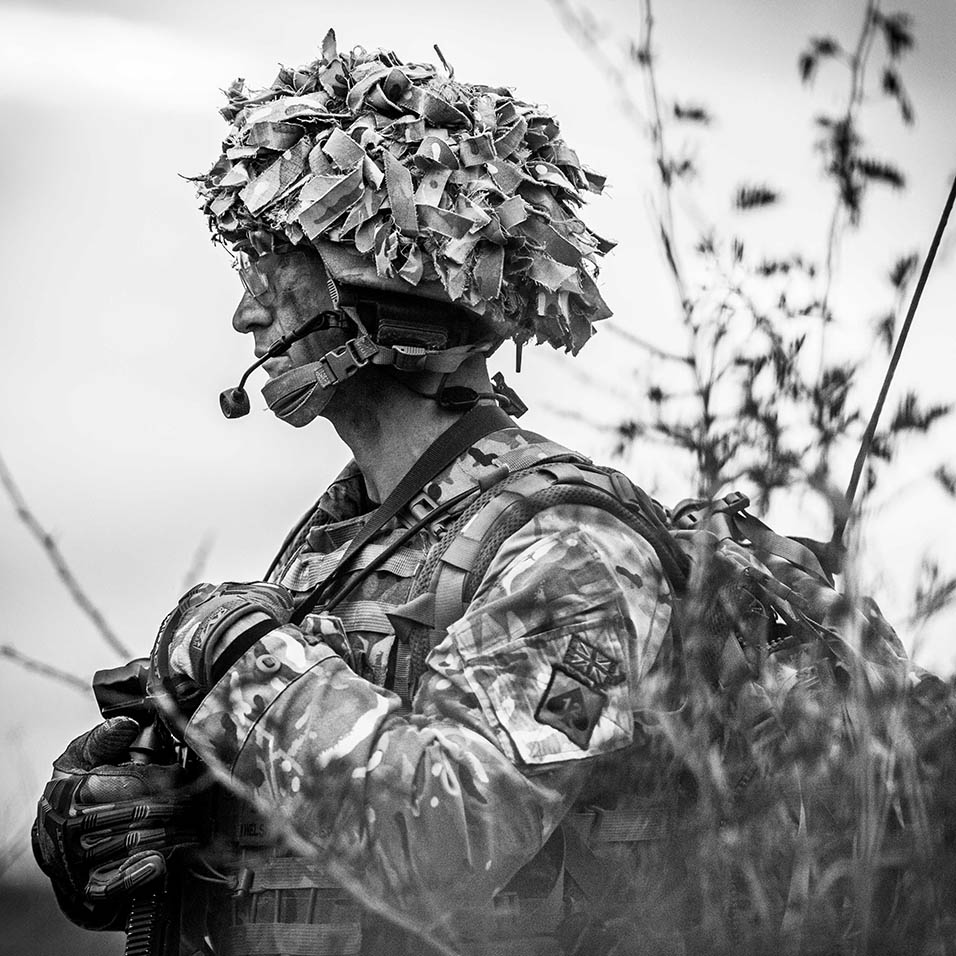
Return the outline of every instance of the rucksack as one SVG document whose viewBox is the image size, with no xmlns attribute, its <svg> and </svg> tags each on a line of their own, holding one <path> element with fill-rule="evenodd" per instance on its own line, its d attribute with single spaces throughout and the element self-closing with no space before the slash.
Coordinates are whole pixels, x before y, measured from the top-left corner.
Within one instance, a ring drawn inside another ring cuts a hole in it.
<svg viewBox="0 0 956 956">
<path fill-rule="evenodd" d="M 850 688 L 865 696 L 903 694 L 926 677 L 908 663 L 902 643 L 870 598 L 852 602 L 836 591 L 828 555 L 809 541 L 778 535 L 748 511 L 749 499 L 736 492 L 714 501 L 688 500 L 669 510 L 657 503 L 621 473 L 570 454 L 540 461 L 513 471 L 481 492 L 431 547 L 411 589 L 409 603 L 429 593 L 434 598 L 429 623 L 413 625 L 398 650 L 395 689 L 410 703 L 429 654 L 469 604 L 503 542 L 544 509 L 564 504 L 601 508 L 635 530 L 653 547 L 674 598 L 673 642 L 661 652 L 657 666 L 659 710 L 664 719 L 655 727 L 653 714 L 643 728 L 658 734 L 656 754 L 678 759 L 659 737 L 691 732 L 698 750 L 717 742 L 728 793 L 719 795 L 718 826 L 745 815 L 743 808 L 787 785 L 796 794 L 792 811 L 793 862 L 779 892 L 780 902 L 770 937 L 798 938 L 808 915 L 812 861 L 808 847 L 807 806 L 819 806 L 820 794 L 805 795 L 791 773 L 794 742 L 788 738 L 788 706 L 801 721 L 806 700 L 849 740 L 855 731 L 846 700 Z M 609 898 L 621 879 L 597 858 L 578 828 L 567 821 L 563 827 L 565 868 L 587 899 L 595 905 Z M 687 824 L 650 808 L 607 814 L 602 822 L 615 843 L 661 839 Z M 738 924 L 755 918 L 736 892 L 727 894 L 734 912 L 721 916 Z"/>
</svg>

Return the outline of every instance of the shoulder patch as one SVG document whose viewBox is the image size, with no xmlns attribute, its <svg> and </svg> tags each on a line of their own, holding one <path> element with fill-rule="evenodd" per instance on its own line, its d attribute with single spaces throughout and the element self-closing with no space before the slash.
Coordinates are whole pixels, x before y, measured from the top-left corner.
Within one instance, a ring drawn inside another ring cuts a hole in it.
<svg viewBox="0 0 956 956">
<path fill-rule="evenodd" d="M 579 636 L 574 634 L 571 639 L 562 662 L 553 666 L 551 678 L 535 713 L 536 720 L 560 731 L 579 747 L 586 750 L 608 699 L 602 688 L 620 683 L 625 679 L 618 662 L 604 654 Z"/>
<path fill-rule="evenodd" d="M 593 689 L 575 678 L 556 665 L 553 669 L 547 689 L 536 710 L 535 717 L 538 722 L 553 727 L 561 732 L 580 748 L 587 749 L 607 700 L 606 694 Z"/>
</svg>

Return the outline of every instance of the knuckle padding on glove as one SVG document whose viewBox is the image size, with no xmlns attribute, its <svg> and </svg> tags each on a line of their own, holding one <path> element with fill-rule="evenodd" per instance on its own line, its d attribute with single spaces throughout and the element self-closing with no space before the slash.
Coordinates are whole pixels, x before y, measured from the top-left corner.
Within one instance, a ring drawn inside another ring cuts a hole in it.
<svg viewBox="0 0 956 956">
<path fill-rule="evenodd" d="M 86 918 L 79 901 L 94 899 L 88 895 L 92 870 L 124 865 L 128 857 L 147 850 L 165 856 L 180 847 L 197 844 L 198 828 L 189 799 L 139 795 L 133 799 L 88 806 L 78 799 L 82 787 L 93 773 L 54 779 L 48 783 L 41 798 L 33 834 L 34 853 L 41 868 L 54 884 L 58 899 L 68 916 L 83 925 Z M 172 786 L 173 774 L 164 772 L 167 768 L 155 766 L 142 769 L 157 771 L 155 785 L 162 779 Z M 138 769 L 129 766 L 121 768 L 100 768 L 105 771 L 121 771 L 113 781 L 119 783 L 123 772 Z M 134 781 L 142 785 L 146 773 L 141 772 Z M 105 896 L 99 891 L 95 900 L 102 900 Z"/>
<path fill-rule="evenodd" d="M 86 897 L 93 901 L 109 900 L 115 897 L 132 891 L 160 876 L 166 871 L 165 858 L 154 850 L 143 850 L 133 854 L 119 865 L 103 866 L 92 870 L 85 891 Z"/>
</svg>

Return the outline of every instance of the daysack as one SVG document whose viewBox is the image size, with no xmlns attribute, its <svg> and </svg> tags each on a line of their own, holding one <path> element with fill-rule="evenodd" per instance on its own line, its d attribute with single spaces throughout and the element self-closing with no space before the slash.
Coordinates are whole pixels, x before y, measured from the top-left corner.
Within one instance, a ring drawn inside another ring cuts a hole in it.
<svg viewBox="0 0 956 956">
<path fill-rule="evenodd" d="M 862 688 L 865 695 L 902 693 L 923 676 L 907 662 L 901 641 L 869 598 L 853 604 L 835 590 L 827 555 L 814 552 L 812 542 L 778 535 L 747 511 L 749 500 L 737 492 L 716 501 L 685 501 L 668 511 L 619 472 L 573 456 L 534 463 L 485 488 L 430 549 L 409 595 L 409 603 L 431 594 L 434 603 L 428 624 L 412 625 L 399 652 L 395 690 L 411 701 L 429 653 L 466 609 L 503 542 L 542 510 L 566 503 L 601 508 L 634 529 L 653 546 L 674 599 L 673 643 L 663 650 L 656 667 L 661 720 L 657 734 L 691 729 L 702 749 L 716 741 L 728 784 L 726 793 L 719 794 L 721 825 L 743 814 L 741 807 L 777 787 L 788 786 L 793 795 L 791 839 L 795 849 L 775 927 L 781 938 L 798 938 L 808 905 L 811 863 L 805 851 L 808 796 L 789 772 L 787 709 L 796 700 L 817 699 L 824 725 L 852 738 L 855 718 L 843 705 L 848 687 Z M 567 871 L 593 903 L 608 897 L 613 877 L 572 826 L 563 826 Z M 617 840 L 657 838 L 671 826 L 641 811 L 616 817 Z M 740 893 L 727 892 L 737 924 L 755 917 L 739 901 Z"/>
<path fill-rule="evenodd" d="M 668 511 L 617 470 L 594 465 L 585 459 L 567 455 L 531 464 L 491 484 L 442 533 L 440 541 L 429 550 L 410 593 L 409 602 L 427 593 L 434 595 L 434 621 L 411 635 L 408 686 L 400 689 L 410 701 L 430 650 L 442 639 L 448 627 L 463 614 L 503 542 L 541 511 L 564 503 L 601 508 L 628 525 L 652 545 L 674 597 L 680 649 L 675 653 L 677 667 L 696 667 L 712 683 L 729 685 L 759 664 L 754 654 L 772 655 L 811 645 L 832 667 L 835 679 L 843 681 L 860 665 L 901 669 L 906 660 L 902 643 L 869 598 L 855 608 L 833 588 L 833 578 L 806 540 L 780 536 L 746 511 L 750 499 L 736 491 L 717 501 L 686 500 Z M 864 629 L 865 655 L 853 650 L 831 624 L 849 615 L 858 615 L 857 625 Z M 703 648 L 687 637 L 704 623 L 712 637 Z M 759 634 L 753 633 L 755 617 L 763 619 Z M 753 645 L 760 639 L 767 645 L 761 649 Z M 869 676 L 880 676 L 870 667 Z"/>
</svg>

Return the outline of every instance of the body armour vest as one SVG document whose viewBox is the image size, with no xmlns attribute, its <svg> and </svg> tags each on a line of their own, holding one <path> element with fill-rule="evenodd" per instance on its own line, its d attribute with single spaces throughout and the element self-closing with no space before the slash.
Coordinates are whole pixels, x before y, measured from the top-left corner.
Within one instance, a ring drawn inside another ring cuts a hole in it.
<svg viewBox="0 0 956 956">
<path fill-rule="evenodd" d="M 206 893 L 205 925 L 218 956 L 401 956 L 431 952 L 418 938 L 371 914 L 324 872 L 277 845 L 267 822 L 239 799 L 223 791 L 215 797 L 215 831 L 205 854 L 212 870 L 222 876 L 221 886 Z M 454 509 L 395 548 L 405 529 L 442 502 L 479 483 L 481 469 L 495 456 L 513 470 L 529 469 L 546 460 L 582 460 L 567 450 L 523 429 L 509 428 L 484 438 L 440 474 L 394 519 L 356 554 L 351 568 L 360 571 L 387 551 L 392 553 L 333 611 L 343 622 L 349 645 L 340 651 L 353 671 L 374 684 L 396 691 L 409 703 L 408 638 L 416 623 L 406 617 L 408 599 L 428 553 L 464 508 Z M 595 761 L 595 783 L 544 847 L 489 904 L 461 914 L 458 924 L 468 927 L 463 941 L 459 934 L 454 948 L 471 956 L 556 954 L 564 950 L 558 939 L 560 932 L 576 932 L 574 920 L 568 923 L 568 905 L 575 895 L 573 882 L 564 878 L 568 839 L 604 833 L 590 843 L 597 853 L 621 866 L 632 855 L 633 841 L 655 837 L 631 832 L 648 826 L 647 817 L 619 812 L 619 799 L 600 810 L 603 760 Z M 363 477 L 353 461 L 340 474 L 280 552 L 269 579 L 302 598 L 328 578 L 374 507 L 366 495 Z"/>
</svg>

